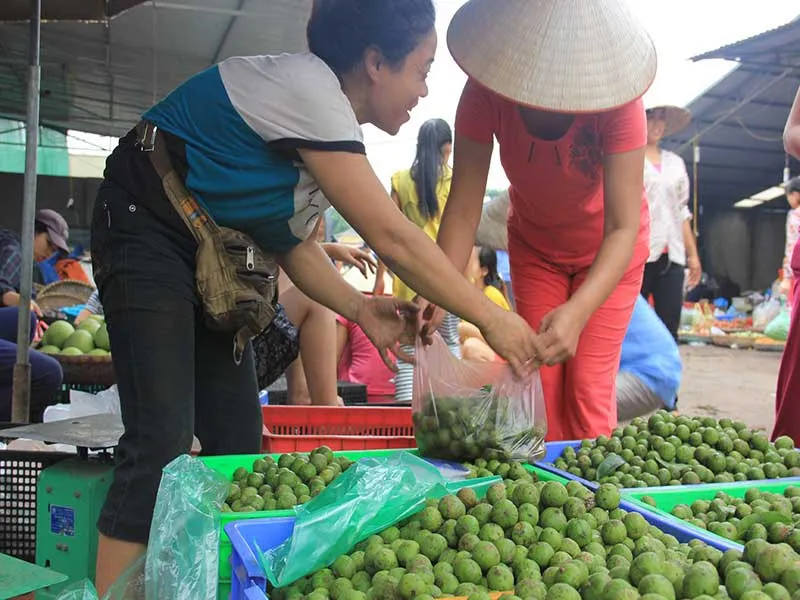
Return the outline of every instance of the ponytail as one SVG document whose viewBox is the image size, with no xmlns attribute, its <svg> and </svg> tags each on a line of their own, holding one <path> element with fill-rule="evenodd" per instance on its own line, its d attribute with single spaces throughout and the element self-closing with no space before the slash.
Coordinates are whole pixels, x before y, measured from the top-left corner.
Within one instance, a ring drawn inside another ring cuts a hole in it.
<svg viewBox="0 0 800 600">
<path fill-rule="evenodd" d="M 447 122 L 441 119 L 432 119 L 425 122 L 420 128 L 418 136 L 416 154 L 411 170 L 411 176 L 414 181 L 419 202 L 419 212 L 427 220 L 439 214 L 439 204 L 436 192 L 439 180 L 444 172 L 444 158 L 441 150 L 445 145 L 452 142 L 452 132 Z"/>
</svg>

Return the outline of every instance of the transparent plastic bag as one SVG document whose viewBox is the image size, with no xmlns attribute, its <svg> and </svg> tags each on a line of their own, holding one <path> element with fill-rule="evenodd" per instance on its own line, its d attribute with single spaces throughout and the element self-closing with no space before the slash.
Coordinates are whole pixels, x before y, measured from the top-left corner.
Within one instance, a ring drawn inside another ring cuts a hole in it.
<svg viewBox="0 0 800 600">
<path fill-rule="evenodd" d="M 218 562 L 221 508 L 230 488 L 230 482 L 220 474 L 188 455 L 181 455 L 164 468 L 157 498 L 149 539 L 145 570 L 146 598 L 151 599 L 190 600 L 217 600 Z"/>
<path fill-rule="evenodd" d="M 418 342 L 416 350 L 416 364 L 412 405 L 417 443 L 421 456 L 458 461 L 473 461 L 481 457 L 487 459 L 533 461 L 544 454 L 544 440 L 547 428 L 544 398 L 539 371 L 521 380 L 516 378 L 508 366 L 501 362 L 475 362 L 458 359 L 451 354 L 438 333 L 428 348 Z"/>
<path fill-rule="evenodd" d="M 222 505 L 228 493 L 230 484 L 224 477 L 188 455 L 181 455 L 163 469 L 149 537 L 147 552 L 126 571 L 103 597 L 103 600 L 217 600 L 220 523 L 219 518 Z M 98 595 L 93 585 L 88 581 L 75 584 L 63 590 L 56 600 L 98 600 Z"/>
<path fill-rule="evenodd" d="M 777 298 L 773 297 L 755 307 L 753 311 L 753 328 L 760 331 L 764 331 L 769 324 L 781 313 L 781 301 Z"/>
<path fill-rule="evenodd" d="M 305 504 L 297 507 L 297 516 L 292 536 L 282 544 L 263 553 L 259 553 L 262 566 L 271 584 L 277 588 L 285 587 L 300 578 L 327 566 L 341 555 L 347 553 L 360 541 L 387 528 L 419 510 L 427 497 L 440 497 L 447 494 L 446 481 L 435 466 L 405 451 L 391 456 L 361 459 L 338 477 L 317 496 Z"/>
</svg>

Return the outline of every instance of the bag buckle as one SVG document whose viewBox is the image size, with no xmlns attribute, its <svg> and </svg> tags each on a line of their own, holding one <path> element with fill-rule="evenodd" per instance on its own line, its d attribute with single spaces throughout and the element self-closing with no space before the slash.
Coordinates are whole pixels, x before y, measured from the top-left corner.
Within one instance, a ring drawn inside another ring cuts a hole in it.
<svg viewBox="0 0 800 600">
<path fill-rule="evenodd" d="M 150 121 L 143 121 L 140 127 L 140 137 L 137 141 L 137 145 L 142 152 L 154 152 L 156 138 L 158 131 L 158 127 Z"/>
</svg>

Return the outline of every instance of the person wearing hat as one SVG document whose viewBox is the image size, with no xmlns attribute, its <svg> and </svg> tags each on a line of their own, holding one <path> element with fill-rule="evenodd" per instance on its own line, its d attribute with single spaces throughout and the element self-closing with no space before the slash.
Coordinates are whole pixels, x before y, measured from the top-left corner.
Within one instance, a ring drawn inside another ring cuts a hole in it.
<svg viewBox="0 0 800 600">
<path fill-rule="evenodd" d="M 443 216 L 438 242 L 459 271 L 463 272 L 475 239 L 495 138 L 499 141 L 501 162 L 510 181 L 509 251 L 516 309 L 538 334 L 541 349 L 533 363 L 546 365 L 541 371 L 547 411 L 549 441 L 588 438 L 610 433 L 617 423 L 615 381 L 622 342 L 641 284 L 643 267 L 648 255 L 648 210 L 643 198 L 643 173 L 646 121 L 641 98 L 656 76 L 656 52 L 652 41 L 622 0 L 470 0 L 453 16 L 447 39 L 452 56 L 469 77 L 462 93 L 456 117 L 452 190 Z M 423 302 L 426 338 L 437 325 L 442 311 Z"/>
<path fill-rule="evenodd" d="M 688 289 L 698 286 L 702 273 L 695 237 L 691 225 L 692 215 L 688 207 L 690 185 L 685 163 L 681 157 L 660 147 L 661 140 L 682 130 L 691 123 L 691 115 L 688 110 L 675 106 L 655 106 L 647 110 L 647 146 L 645 151 L 644 172 L 645 189 L 650 213 L 650 254 L 645 269 L 641 294 L 647 299 L 653 297 L 655 311 L 676 340 L 680 323 L 681 310 L 683 303 L 685 271 L 688 267 Z"/>
<path fill-rule="evenodd" d="M 14 366 L 16 362 L 18 310 L 20 300 L 22 253 L 21 243 L 17 234 L 10 230 L 0 228 L 0 421 L 8 421 L 10 417 Z M 54 401 L 56 392 L 60 389 L 63 376 L 61 366 L 54 358 L 34 350 L 30 350 L 31 381 L 30 417 L 32 422 L 41 422 L 45 408 Z M 34 260 L 38 262 L 46 259 L 58 250 L 69 251 L 67 242 L 69 231 L 66 220 L 54 210 L 44 209 L 37 212 L 35 219 L 33 248 Z M 39 319 L 42 313 L 35 301 L 31 299 L 31 341 L 39 338 L 45 326 Z"/>
</svg>

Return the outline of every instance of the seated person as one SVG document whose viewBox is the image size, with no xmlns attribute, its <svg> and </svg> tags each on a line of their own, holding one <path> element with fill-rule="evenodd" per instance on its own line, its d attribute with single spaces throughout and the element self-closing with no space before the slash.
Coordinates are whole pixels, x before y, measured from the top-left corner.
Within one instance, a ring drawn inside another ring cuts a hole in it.
<svg viewBox="0 0 800 600">
<path fill-rule="evenodd" d="M 342 381 L 361 384 L 367 386 L 367 403 L 390 403 L 395 401 L 395 392 L 394 373 L 386 366 L 377 350 L 358 324 L 337 315 L 337 343 L 338 379 Z"/>
<path fill-rule="evenodd" d="M 46 407 L 56 402 L 56 395 L 62 386 L 63 373 L 59 362 L 50 356 L 34 350 L 29 350 L 29 359 L 31 370 L 30 415 L 30 422 L 35 423 L 42 422 L 43 414 Z M 0 311 L 0 422 L 7 422 L 11 420 L 13 382 L 13 375 L 17 352 L 17 333 L 18 307 L 2 307 Z M 37 329 L 37 316 L 31 313 L 31 331 L 30 340 L 34 340 L 34 334 Z"/>
<path fill-rule="evenodd" d="M 491 301 L 506 310 L 511 310 L 505 290 L 505 285 L 498 273 L 496 252 L 490 247 L 474 247 L 466 275 Z M 477 326 L 461 320 L 458 328 L 460 341 L 462 345 L 462 355 L 464 359 L 479 361 L 491 361 L 498 360 L 497 356 L 485 341 Z"/>
<path fill-rule="evenodd" d="M 103 315 L 104 313 L 102 305 L 99 298 L 99 293 L 96 289 L 90 296 L 86 303 L 85 307 L 80 312 L 75 319 L 75 325 L 78 325 L 87 318 L 92 315 Z"/>
<path fill-rule="evenodd" d="M 660 319 L 644 298 L 639 297 L 636 302 L 628 328 L 623 341 L 619 371 L 616 379 L 618 422 L 628 421 L 636 417 L 645 415 L 659 409 L 674 410 L 682 376 L 682 364 L 677 343 Z"/>
</svg>

